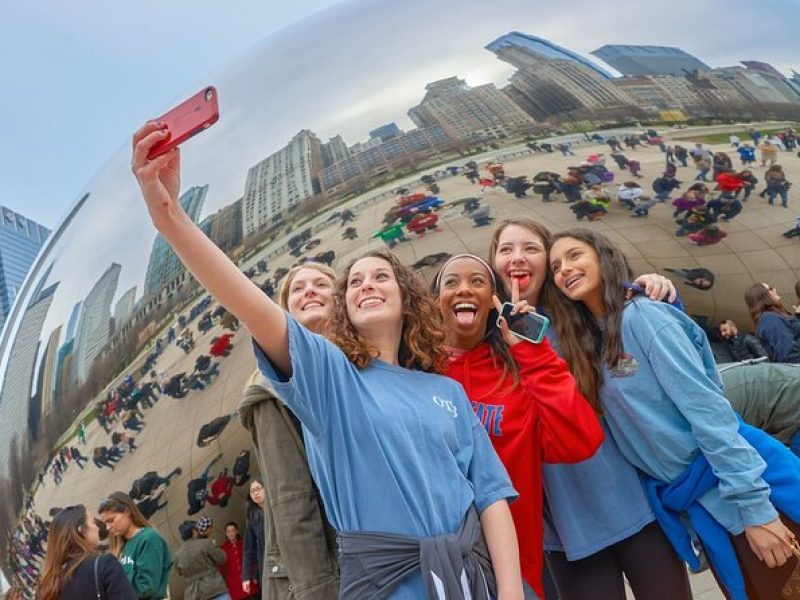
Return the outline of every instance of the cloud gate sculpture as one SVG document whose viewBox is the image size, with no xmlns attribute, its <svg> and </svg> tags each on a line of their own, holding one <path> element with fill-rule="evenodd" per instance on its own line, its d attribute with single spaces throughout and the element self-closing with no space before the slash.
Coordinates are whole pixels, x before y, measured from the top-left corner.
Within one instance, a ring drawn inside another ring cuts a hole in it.
<svg viewBox="0 0 800 600">
<path fill-rule="evenodd" d="M 339 267 L 369 249 L 388 247 L 427 279 L 449 254 L 468 250 L 485 256 L 493 225 L 508 217 L 531 216 L 555 230 L 575 225 L 576 213 L 560 193 L 543 203 L 538 173 L 588 172 L 608 159 L 595 173 L 614 199 L 602 219 L 582 222 L 607 234 L 624 249 L 638 272 L 659 272 L 675 281 L 689 313 L 708 326 L 728 317 L 749 328 L 742 292 L 755 281 L 766 280 L 789 295 L 800 275 L 800 242 L 780 235 L 794 226 L 793 213 L 753 196 L 737 219 L 718 223 L 728 236 L 705 245 L 678 234 L 671 203 L 657 204 L 639 219 L 613 197 L 621 183 L 636 177 L 613 163 L 608 138 L 642 142 L 623 153 L 640 164 L 645 195 L 666 166 L 660 145 L 692 147 L 698 140 L 714 150 L 729 150 L 729 131 L 782 130 L 800 117 L 796 82 L 744 67 L 652 76 L 618 77 L 583 47 L 571 51 L 555 20 L 532 15 L 527 2 L 504 0 L 490 4 L 469 0 L 453 10 L 442 2 L 364 2 L 341 5 L 274 35 L 225 70 L 197 83 L 218 87 L 221 121 L 184 146 L 181 202 L 189 215 L 267 293 L 275 295 L 288 268 L 311 259 Z M 248 482 L 259 468 L 249 459 L 250 439 L 233 415 L 254 364 L 247 332 L 206 296 L 151 225 L 131 172 L 127 143 L 91 181 L 44 247 L 19 295 L 2 336 L 0 368 L 0 522 L 3 571 L 11 575 L 14 535 L 30 491 L 41 516 L 54 507 L 82 502 L 93 508 L 113 490 L 129 490 L 133 482 L 151 470 L 171 481 L 157 497 L 143 499 L 155 525 L 177 547 L 179 523 L 200 509 L 220 523 L 243 519 Z M 110 403 L 133 390 L 152 397 L 139 432 L 110 419 Z M 70 463 L 56 486 L 51 469 L 59 450 L 76 446 L 91 460 L 82 469 Z M 106 465 L 101 448 L 110 448 L 123 432 L 134 435 L 137 449 Z M 757 76 L 772 87 L 769 98 L 751 99 L 742 89 Z M 210 356 L 218 370 L 204 379 L 195 375 L 199 356 Z M 697 170 L 677 164 L 680 192 L 691 184 Z M 800 176 L 797 158 L 785 151 L 789 179 Z M 213 490 L 232 486 L 232 497 L 221 503 Z M 596 44 L 623 42 L 609 30 Z"/>
</svg>

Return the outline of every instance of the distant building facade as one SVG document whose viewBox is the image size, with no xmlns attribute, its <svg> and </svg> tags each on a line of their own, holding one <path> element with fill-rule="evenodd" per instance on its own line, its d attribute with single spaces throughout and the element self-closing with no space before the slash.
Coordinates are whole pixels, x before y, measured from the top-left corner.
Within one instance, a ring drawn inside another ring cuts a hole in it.
<svg viewBox="0 0 800 600">
<path fill-rule="evenodd" d="M 331 138 L 328 142 L 321 145 L 323 164 L 325 168 L 337 162 L 347 159 L 350 155 L 350 150 L 340 134 Z"/>
<path fill-rule="evenodd" d="M 576 111 L 585 111 L 608 114 L 612 111 L 626 109 L 629 113 L 635 107 L 632 99 L 611 82 L 610 75 L 586 59 L 542 39 L 513 32 L 492 42 L 485 47 L 495 53 L 498 58 L 519 69 L 510 77 L 510 86 L 514 88 L 514 92 L 503 91 L 536 120 L 544 120 L 551 116 Z"/>
<path fill-rule="evenodd" d="M 160 290 L 185 271 L 185 267 L 167 241 L 162 235 L 158 234 L 153 244 L 149 259 L 145 277 L 144 292 L 145 297 L 157 294 Z M 192 187 L 180 196 L 179 201 L 184 210 L 194 223 L 198 223 L 209 185 Z"/>
<path fill-rule="evenodd" d="M 709 71 L 711 68 L 697 58 L 676 47 L 641 45 L 605 45 L 590 53 L 602 60 L 625 76 L 668 75 L 679 75 L 696 71 Z"/>
<path fill-rule="evenodd" d="M 323 167 L 321 143 L 315 134 L 309 130 L 302 130 L 283 148 L 250 168 L 247 174 L 243 199 L 242 215 L 244 236 L 249 236 L 275 223 L 281 214 L 296 207 L 299 203 L 319 193 L 319 172 Z"/>
<path fill-rule="evenodd" d="M 94 359 L 99 355 L 110 338 L 111 330 L 111 308 L 113 299 L 116 293 L 122 265 L 113 262 L 100 277 L 84 300 L 81 314 L 77 329 L 74 348 L 75 356 L 72 381 L 78 383 L 84 381 L 88 375 Z"/>
<path fill-rule="evenodd" d="M 8 317 L 15 298 L 39 251 L 50 233 L 50 230 L 6 207 L 0 205 L 0 331 Z"/>
<path fill-rule="evenodd" d="M 452 140 L 481 142 L 487 140 L 504 139 L 533 125 L 534 120 L 508 96 L 504 94 L 492 84 L 481 85 L 473 88 L 467 85 L 465 81 L 456 77 L 451 77 L 425 85 L 426 93 L 421 103 L 408 111 L 408 116 L 419 127 L 441 127 Z"/>
<path fill-rule="evenodd" d="M 42 330 L 58 284 L 54 284 L 34 296 L 24 312 L 10 352 L 0 399 L 0 439 L 5 441 L 0 447 L 0 472 L 8 472 L 10 444 L 5 442 L 15 436 L 19 435 L 19 441 L 23 449 L 28 439 L 29 421 L 34 373 Z"/>
<path fill-rule="evenodd" d="M 324 169 L 320 174 L 320 182 L 323 190 L 330 199 L 365 190 L 379 180 L 386 179 L 404 169 L 413 169 L 415 165 L 443 158 L 445 152 L 455 147 L 455 143 L 444 131 L 441 127 L 428 127 L 410 130 L 397 137 L 362 152 L 355 154 Z"/>
<path fill-rule="evenodd" d="M 377 138 L 384 142 L 394 138 L 403 133 L 403 131 L 393 122 L 379 127 L 370 131 L 370 138 L 373 139 Z"/>
</svg>

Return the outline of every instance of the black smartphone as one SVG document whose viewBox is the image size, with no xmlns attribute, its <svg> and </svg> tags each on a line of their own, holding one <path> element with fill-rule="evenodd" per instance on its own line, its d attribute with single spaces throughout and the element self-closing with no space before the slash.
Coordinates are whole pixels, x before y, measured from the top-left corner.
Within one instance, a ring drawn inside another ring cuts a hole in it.
<svg viewBox="0 0 800 600">
<path fill-rule="evenodd" d="M 538 313 L 519 313 L 512 315 L 511 313 L 515 305 L 509 302 L 502 304 L 502 309 L 495 324 L 500 328 L 500 317 L 504 318 L 508 324 L 510 332 L 517 337 L 535 344 L 540 344 L 545 337 L 550 321 L 547 317 Z"/>
</svg>

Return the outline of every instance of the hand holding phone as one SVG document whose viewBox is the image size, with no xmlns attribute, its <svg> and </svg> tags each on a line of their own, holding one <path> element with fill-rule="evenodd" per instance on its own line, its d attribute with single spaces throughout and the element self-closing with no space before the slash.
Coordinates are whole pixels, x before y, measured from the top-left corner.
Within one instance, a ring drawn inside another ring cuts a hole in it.
<svg viewBox="0 0 800 600">
<path fill-rule="evenodd" d="M 219 118 L 219 112 L 216 87 L 209 86 L 155 120 L 163 123 L 168 134 L 166 138 L 153 146 L 147 156 L 149 161 L 170 151 L 192 137 L 213 125 Z"/>
<path fill-rule="evenodd" d="M 550 322 L 548 318 L 536 312 L 520 312 L 514 313 L 515 304 L 510 302 L 506 302 L 501 305 L 496 323 L 497 328 L 502 328 L 502 320 L 504 319 L 508 326 L 509 332 L 518 339 L 527 341 L 536 344 L 540 344 L 545 337 Z"/>
</svg>

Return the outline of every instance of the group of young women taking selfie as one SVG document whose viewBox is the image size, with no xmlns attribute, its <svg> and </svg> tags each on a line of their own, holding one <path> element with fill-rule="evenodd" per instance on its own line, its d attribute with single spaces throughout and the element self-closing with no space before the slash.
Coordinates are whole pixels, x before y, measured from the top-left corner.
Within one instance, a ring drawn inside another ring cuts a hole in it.
<svg viewBox="0 0 800 600">
<path fill-rule="evenodd" d="M 691 599 L 685 561 L 695 561 L 691 538 L 699 538 L 719 582 L 730 599 L 778 598 L 798 560 L 793 555 L 799 512 L 800 462 L 786 449 L 740 423 L 724 398 L 705 334 L 691 319 L 669 304 L 675 288 L 655 274 L 635 280 L 646 292 L 632 297 L 625 286 L 634 278 L 624 256 L 605 236 L 579 229 L 554 234 L 530 219 L 506 221 L 494 230 L 487 259 L 460 253 L 445 262 L 428 288 L 390 252 L 373 251 L 346 266 L 335 280 L 329 270 L 310 263 L 295 268 L 285 277 L 285 312 L 245 276 L 194 224 L 177 201 L 180 185 L 180 149 L 148 161 L 149 150 L 168 135 L 159 122 L 149 122 L 135 134 L 132 166 L 153 222 L 199 282 L 249 329 L 259 370 L 301 424 L 309 468 L 339 542 L 340 597 L 345 599 L 494 598 L 501 600 L 543 597 L 542 574 L 544 556 L 562 600 L 625 598 L 623 575 L 638 599 Z M 545 313 L 553 320 L 547 338 L 536 344 L 516 336 L 497 312 L 502 302 L 512 302 L 514 314 Z"/>
</svg>

